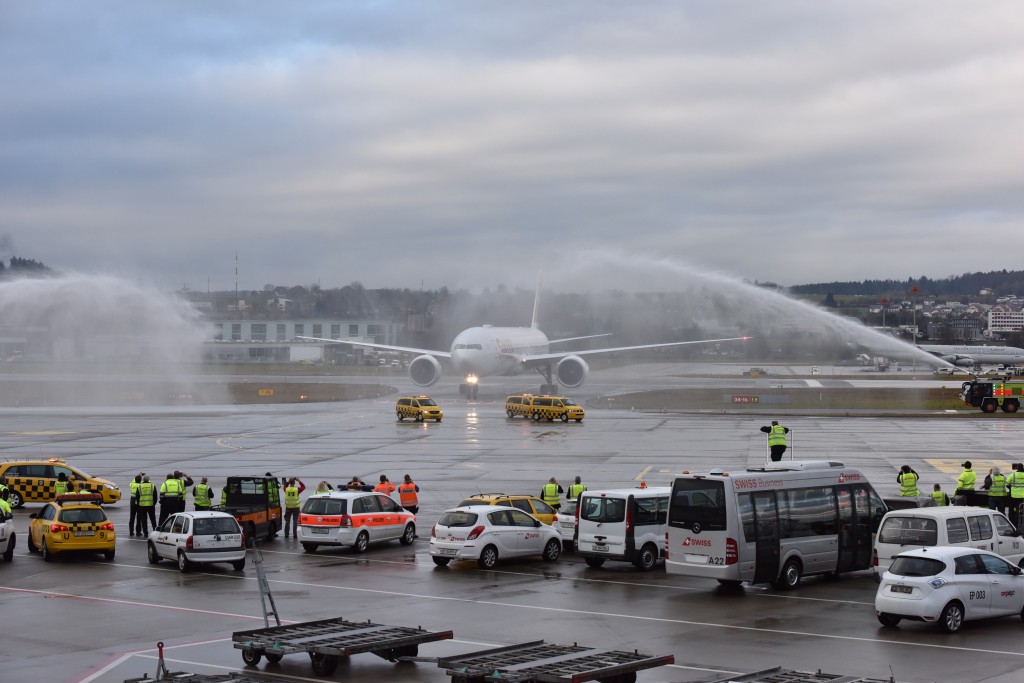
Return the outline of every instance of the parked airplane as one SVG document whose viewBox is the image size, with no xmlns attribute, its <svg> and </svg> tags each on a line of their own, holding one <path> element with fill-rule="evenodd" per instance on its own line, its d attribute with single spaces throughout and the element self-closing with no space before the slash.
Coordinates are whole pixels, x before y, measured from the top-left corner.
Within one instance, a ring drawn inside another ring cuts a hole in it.
<svg viewBox="0 0 1024 683">
<path fill-rule="evenodd" d="M 546 379 L 539 389 L 542 394 L 557 393 L 555 379 L 563 386 L 574 388 L 583 384 L 590 369 L 582 356 L 602 353 L 671 347 L 692 344 L 745 340 L 749 337 L 688 341 L 561 352 L 551 352 L 549 345 L 609 335 L 605 334 L 550 340 L 538 327 L 539 286 L 534 305 L 532 327 L 495 327 L 487 325 L 465 329 L 455 337 L 449 352 L 366 342 L 306 337 L 299 338 L 313 341 L 367 347 L 377 349 L 421 354 L 409 363 L 408 371 L 411 381 L 419 387 L 433 386 L 443 374 L 438 358 L 449 358 L 457 374 L 465 376 L 465 382 L 460 387 L 460 392 L 470 398 L 476 398 L 479 379 L 486 376 L 501 375 L 517 375 L 531 369 L 537 370 Z"/>
<path fill-rule="evenodd" d="M 1010 365 L 1024 362 L 1024 349 L 1008 346 L 980 345 L 976 346 L 966 345 L 936 345 L 919 345 L 919 348 L 932 354 L 942 360 L 957 366 L 969 367 L 984 364 L 999 364 Z"/>
</svg>

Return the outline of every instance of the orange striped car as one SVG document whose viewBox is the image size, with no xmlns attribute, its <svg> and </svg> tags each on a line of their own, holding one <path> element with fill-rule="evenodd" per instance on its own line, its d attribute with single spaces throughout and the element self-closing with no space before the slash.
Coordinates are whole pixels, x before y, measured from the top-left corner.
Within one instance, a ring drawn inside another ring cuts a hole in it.
<svg viewBox="0 0 1024 683">
<path fill-rule="evenodd" d="M 371 543 L 398 539 L 403 546 L 412 544 L 416 536 L 415 515 L 405 510 L 392 498 L 381 493 L 356 491 L 335 491 L 312 496 L 306 500 L 300 512 L 298 538 L 307 552 L 316 552 L 320 546 L 351 546 L 356 553 L 365 552 Z"/>
</svg>

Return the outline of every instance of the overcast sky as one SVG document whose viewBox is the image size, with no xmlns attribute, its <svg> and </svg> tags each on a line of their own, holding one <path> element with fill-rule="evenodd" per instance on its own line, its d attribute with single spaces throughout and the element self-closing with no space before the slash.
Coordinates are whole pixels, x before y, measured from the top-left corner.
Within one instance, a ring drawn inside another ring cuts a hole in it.
<svg viewBox="0 0 1024 683">
<path fill-rule="evenodd" d="M 237 251 L 240 288 L 260 288 L 266 283 L 428 287 L 530 286 L 542 263 L 570 263 L 595 247 L 648 255 L 748 279 L 793 284 L 844 279 L 931 277 L 1024 266 L 1024 15 L 1019 1 L 821 2 L 547 2 L 336 2 L 65 2 L 0 0 L 0 243 L 11 253 L 64 270 L 125 275 L 168 288 L 233 289 Z"/>
</svg>

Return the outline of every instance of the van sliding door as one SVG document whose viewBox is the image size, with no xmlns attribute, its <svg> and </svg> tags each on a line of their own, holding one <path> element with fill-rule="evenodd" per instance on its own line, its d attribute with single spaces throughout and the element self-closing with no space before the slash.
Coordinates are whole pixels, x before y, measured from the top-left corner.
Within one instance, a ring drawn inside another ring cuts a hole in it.
<svg viewBox="0 0 1024 683">
<path fill-rule="evenodd" d="M 777 580 L 779 572 L 780 548 L 779 528 L 775 492 L 753 492 L 751 496 L 754 509 L 754 526 L 756 533 L 756 559 L 755 572 L 752 583 L 767 583 Z"/>
</svg>

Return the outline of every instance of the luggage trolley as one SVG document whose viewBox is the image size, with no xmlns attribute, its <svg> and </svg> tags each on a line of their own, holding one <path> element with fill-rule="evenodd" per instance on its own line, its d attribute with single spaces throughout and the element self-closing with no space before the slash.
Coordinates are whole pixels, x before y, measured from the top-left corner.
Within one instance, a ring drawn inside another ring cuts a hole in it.
<svg viewBox="0 0 1024 683">
<path fill-rule="evenodd" d="M 438 658 L 438 667 L 445 668 L 453 683 L 480 683 L 491 682 L 528 683 L 579 683 L 585 681 L 598 681 L 602 683 L 634 683 L 637 671 L 675 663 L 673 655 L 651 656 L 633 652 L 591 648 L 577 645 L 559 645 L 547 644 L 541 640 L 449 657 Z"/>
</svg>

